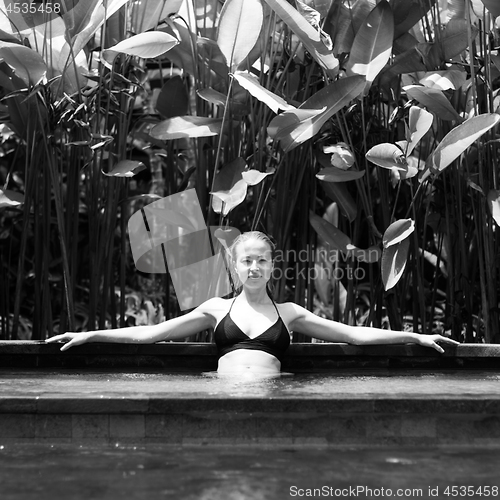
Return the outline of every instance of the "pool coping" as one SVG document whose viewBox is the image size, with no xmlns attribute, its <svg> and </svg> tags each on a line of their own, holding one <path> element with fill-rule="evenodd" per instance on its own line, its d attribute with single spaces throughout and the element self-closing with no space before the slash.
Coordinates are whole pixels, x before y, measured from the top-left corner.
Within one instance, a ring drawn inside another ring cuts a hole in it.
<svg viewBox="0 0 500 500">
<path fill-rule="evenodd" d="M 217 350 L 215 345 L 210 343 L 180 342 L 161 342 L 154 344 L 135 344 L 95 343 L 76 346 L 67 351 L 60 352 L 61 344 L 48 344 L 42 341 L 0 341 L 0 367 L 54 367 L 77 368 L 87 367 L 96 368 L 151 368 L 181 370 L 215 370 L 217 366 Z M 500 344 L 460 344 L 456 346 L 444 345 L 445 353 L 441 354 L 431 349 L 414 344 L 368 345 L 360 346 L 337 343 L 292 343 L 289 348 L 282 362 L 282 370 L 295 372 L 325 370 L 340 368 L 429 369 L 471 369 L 500 370 Z"/>
</svg>

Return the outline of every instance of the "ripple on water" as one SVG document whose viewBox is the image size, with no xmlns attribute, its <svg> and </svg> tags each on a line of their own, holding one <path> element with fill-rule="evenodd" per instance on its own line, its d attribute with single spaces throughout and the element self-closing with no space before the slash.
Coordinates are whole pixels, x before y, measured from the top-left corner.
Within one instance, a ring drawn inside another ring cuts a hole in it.
<svg viewBox="0 0 500 500">
<path fill-rule="evenodd" d="M 467 371 L 434 372 L 414 371 L 351 371 L 293 374 L 284 373 L 277 376 L 235 375 L 220 375 L 215 372 L 189 373 L 185 372 L 168 373 L 162 372 L 122 371 L 22 370 L 0 371 L 0 395 L 36 395 L 46 393 L 104 395 L 108 394 L 139 395 L 159 394 L 211 396 L 270 397 L 344 396 L 361 397 L 368 394 L 380 397 L 400 395 L 420 396 L 418 395 L 476 396 L 487 395 L 500 396 L 500 374 L 493 372 Z"/>
</svg>

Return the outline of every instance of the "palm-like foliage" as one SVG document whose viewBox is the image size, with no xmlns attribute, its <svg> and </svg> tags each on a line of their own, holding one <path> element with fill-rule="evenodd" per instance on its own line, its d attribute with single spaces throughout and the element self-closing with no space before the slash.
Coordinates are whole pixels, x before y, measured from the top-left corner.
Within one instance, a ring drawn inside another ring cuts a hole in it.
<svg viewBox="0 0 500 500">
<path fill-rule="evenodd" d="M 125 230 L 128 217 L 145 203 L 194 185 L 209 223 L 264 230 L 275 237 L 279 246 L 277 299 L 297 301 L 326 316 L 350 323 L 383 324 L 387 317 L 393 329 L 407 326 L 420 331 L 449 331 L 456 339 L 491 342 L 498 328 L 497 231 L 500 198 L 496 171 L 497 80 L 500 66 L 494 20 L 500 13 L 494 1 L 469 1 L 344 0 L 225 0 L 170 1 L 83 0 L 65 5 L 61 16 L 18 17 L 2 24 L 0 83 L 3 89 L 4 154 L 0 214 L 3 222 L 0 313 L 4 338 L 15 338 L 26 317 L 34 317 L 33 338 L 43 338 L 56 322 L 61 329 L 77 329 L 83 303 L 89 327 L 127 321 L 127 291 L 139 285 L 132 275 Z M 136 189 L 147 172 L 153 181 L 144 189 Z M 174 315 L 167 284 L 164 307 Z"/>
</svg>

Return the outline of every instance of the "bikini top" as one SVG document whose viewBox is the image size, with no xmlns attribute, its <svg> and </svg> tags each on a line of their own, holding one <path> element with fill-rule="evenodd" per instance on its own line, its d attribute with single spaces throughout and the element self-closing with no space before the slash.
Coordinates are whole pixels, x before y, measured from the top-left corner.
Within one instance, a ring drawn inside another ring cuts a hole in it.
<svg viewBox="0 0 500 500">
<path fill-rule="evenodd" d="M 231 310 L 235 300 L 234 299 L 228 312 L 224 318 L 220 321 L 215 330 L 214 338 L 219 352 L 219 357 L 238 349 L 244 349 L 261 350 L 275 356 L 280 362 L 284 354 L 290 343 L 290 335 L 280 315 L 275 303 L 273 301 L 278 317 L 275 323 L 257 337 L 253 338 L 248 337 L 234 322 L 230 315 Z"/>
</svg>

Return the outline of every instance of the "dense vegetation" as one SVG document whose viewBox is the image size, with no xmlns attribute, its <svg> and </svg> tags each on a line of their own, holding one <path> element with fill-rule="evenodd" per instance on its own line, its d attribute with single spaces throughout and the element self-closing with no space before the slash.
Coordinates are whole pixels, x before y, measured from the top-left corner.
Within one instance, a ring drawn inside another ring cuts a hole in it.
<svg viewBox="0 0 500 500">
<path fill-rule="evenodd" d="M 297 0 L 66 0 L 48 9 L 23 12 L 4 0 L 0 21 L 0 339 L 42 338 L 60 331 L 151 323 L 180 313 L 168 274 L 149 275 L 135 270 L 127 235 L 127 221 L 134 212 L 156 200 L 195 186 L 207 224 L 262 230 L 274 236 L 280 251 L 275 299 L 296 301 L 329 318 L 345 322 L 442 333 L 467 342 L 498 342 L 500 186 L 498 177 L 500 42 L 498 20 L 500 6 L 496 0 Z"/>
</svg>

